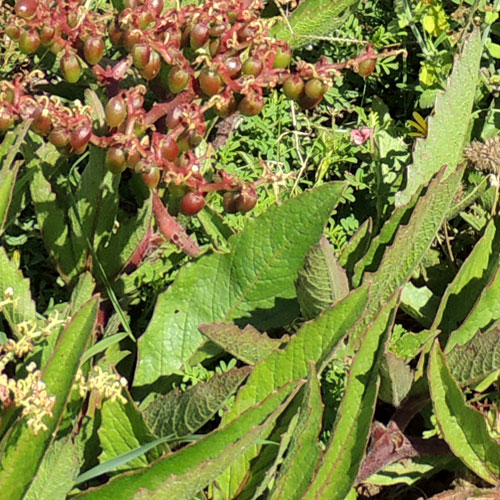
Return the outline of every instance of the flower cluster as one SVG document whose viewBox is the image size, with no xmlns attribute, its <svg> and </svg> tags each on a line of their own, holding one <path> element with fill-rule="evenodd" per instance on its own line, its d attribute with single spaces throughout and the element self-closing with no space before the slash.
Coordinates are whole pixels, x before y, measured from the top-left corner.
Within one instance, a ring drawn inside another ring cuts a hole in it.
<svg viewBox="0 0 500 500">
<path fill-rule="evenodd" d="M 93 392 L 97 397 L 99 404 L 106 399 L 113 401 L 118 401 L 123 404 L 127 403 L 126 399 L 122 394 L 123 388 L 127 387 L 127 380 L 112 371 L 104 371 L 100 366 L 94 366 L 88 377 L 84 376 L 81 370 L 78 370 L 75 380 L 75 385 L 79 392 L 81 397 L 85 397 L 88 392 Z"/>
</svg>

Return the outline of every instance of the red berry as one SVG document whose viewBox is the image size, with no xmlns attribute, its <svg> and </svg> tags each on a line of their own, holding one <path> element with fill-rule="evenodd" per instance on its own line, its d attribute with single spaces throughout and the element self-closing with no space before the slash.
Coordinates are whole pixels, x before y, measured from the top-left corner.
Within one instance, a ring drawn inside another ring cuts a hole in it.
<svg viewBox="0 0 500 500">
<path fill-rule="evenodd" d="M 37 0 L 17 0 L 15 7 L 15 11 L 16 15 L 24 19 L 28 19 L 34 17 L 37 7 Z"/>
<path fill-rule="evenodd" d="M 162 14 L 164 6 L 164 0 L 147 0 L 146 2 L 146 6 L 150 9 L 158 16 Z"/>
<path fill-rule="evenodd" d="M 215 110 L 216 114 L 220 117 L 225 118 L 235 112 L 238 106 L 234 95 L 230 94 L 229 96 L 225 96 L 221 97 L 216 101 L 215 106 Z"/>
<path fill-rule="evenodd" d="M 167 81 L 170 91 L 175 94 L 182 92 L 186 87 L 190 79 L 189 73 L 180 67 L 172 67 L 169 73 Z"/>
<path fill-rule="evenodd" d="M 209 31 L 207 25 L 202 23 L 197 23 L 191 30 L 189 37 L 190 45 L 193 50 L 196 50 L 203 46 L 207 41 L 209 37 Z"/>
<path fill-rule="evenodd" d="M 107 151 L 105 161 L 106 166 L 111 172 L 115 174 L 119 174 L 123 172 L 127 167 L 126 156 L 124 150 L 119 146 L 111 146 Z"/>
<path fill-rule="evenodd" d="M 36 52 L 40 46 L 41 42 L 39 35 L 36 31 L 32 30 L 33 31 L 23 31 L 20 36 L 19 41 L 19 50 L 25 54 L 32 54 Z"/>
<path fill-rule="evenodd" d="M 166 120 L 166 125 L 169 129 L 173 129 L 177 127 L 182 121 L 183 116 L 183 112 L 182 109 L 177 106 L 167 113 Z"/>
<path fill-rule="evenodd" d="M 151 52 L 150 46 L 145 43 L 141 43 L 134 45 L 132 53 L 134 64 L 138 69 L 143 69 L 149 63 Z"/>
<path fill-rule="evenodd" d="M 181 212 L 185 215 L 194 215 L 200 212 L 203 208 L 205 204 L 205 199 L 201 193 L 193 192 L 192 191 L 187 193 L 181 198 L 179 208 Z"/>
<path fill-rule="evenodd" d="M 141 31 L 136 29 L 132 29 L 125 32 L 123 36 L 123 43 L 125 47 L 128 51 L 132 50 L 133 46 L 141 42 L 143 35 Z"/>
<path fill-rule="evenodd" d="M 159 55 L 156 51 L 152 51 L 150 55 L 149 61 L 144 68 L 140 70 L 141 75 L 148 81 L 154 79 L 158 74 L 160 70 L 161 66 L 161 59 Z"/>
<path fill-rule="evenodd" d="M 0 110 L 0 132 L 4 132 L 10 128 L 11 128 L 14 123 L 14 116 L 12 112 L 7 108 L 5 107 L 1 107 Z"/>
<path fill-rule="evenodd" d="M 38 108 L 33 116 L 33 120 L 30 127 L 34 132 L 40 135 L 45 136 L 51 131 L 52 127 L 52 120 L 49 113 L 49 110 L 45 108 Z"/>
<path fill-rule="evenodd" d="M 234 78 L 238 76 L 241 72 L 242 64 L 239 58 L 237 57 L 231 57 L 225 60 L 224 64 L 225 68 L 230 78 Z"/>
<path fill-rule="evenodd" d="M 126 117 L 127 111 L 125 103 L 122 97 L 118 95 L 111 98 L 108 102 L 105 109 L 106 120 L 109 127 L 112 128 L 118 127 L 122 124 Z"/>
<path fill-rule="evenodd" d="M 298 100 L 302 94 L 304 90 L 304 83 L 302 79 L 301 79 L 299 75 L 291 75 L 283 84 L 283 90 L 285 95 L 290 99 L 294 100 Z"/>
<path fill-rule="evenodd" d="M 96 36 L 95 37 L 91 37 L 86 40 L 83 48 L 85 59 L 89 65 L 95 65 L 99 63 L 103 56 L 105 47 L 103 41 L 100 37 Z"/>
<path fill-rule="evenodd" d="M 66 81 L 70 83 L 76 83 L 79 79 L 83 71 L 79 59 L 74 54 L 68 53 L 63 56 L 61 60 L 60 65 L 61 71 Z"/>
<path fill-rule="evenodd" d="M 140 160 L 141 156 L 138 150 L 134 148 L 130 149 L 129 149 L 126 156 L 127 156 L 127 166 L 130 168 L 134 168 Z"/>
<path fill-rule="evenodd" d="M 198 79 L 201 90 L 209 97 L 219 93 L 222 89 L 222 80 L 219 74 L 214 71 L 205 68 L 201 72 Z"/>
<path fill-rule="evenodd" d="M 163 157 L 167 160 L 172 162 L 177 159 L 179 153 L 179 149 L 178 145 L 176 141 L 172 136 L 168 135 L 163 137 L 160 142 L 160 149 Z"/>
<path fill-rule="evenodd" d="M 240 113 L 246 116 L 253 116 L 259 114 L 262 109 L 264 105 L 263 97 L 258 94 L 248 94 L 241 100 L 238 106 Z"/>
<path fill-rule="evenodd" d="M 376 65 L 376 60 L 374 59 L 369 59 L 361 62 L 358 66 L 358 74 L 362 76 L 363 78 L 367 78 L 369 76 L 375 71 Z"/>
<path fill-rule="evenodd" d="M 70 141 L 72 148 L 76 151 L 80 150 L 85 147 L 88 143 L 90 139 L 92 131 L 91 127 L 87 124 L 83 124 L 74 129 L 71 133 Z"/>
<path fill-rule="evenodd" d="M 64 128 L 55 128 L 49 133 L 48 139 L 52 144 L 58 148 L 63 148 L 69 144 L 70 138 L 70 132 Z"/>
</svg>

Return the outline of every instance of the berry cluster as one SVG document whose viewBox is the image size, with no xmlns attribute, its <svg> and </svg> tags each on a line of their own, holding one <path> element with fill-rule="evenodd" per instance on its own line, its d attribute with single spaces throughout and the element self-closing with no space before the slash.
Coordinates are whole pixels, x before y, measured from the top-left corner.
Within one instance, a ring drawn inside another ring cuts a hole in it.
<svg viewBox="0 0 500 500">
<path fill-rule="evenodd" d="M 22 53 L 33 54 L 42 46 L 58 56 L 60 73 L 68 83 L 83 81 L 100 83 L 107 129 L 98 133 L 92 129 L 90 111 L 84 107 L 68 109 L 56 98 L 26 92 L 27 82 L 20 78 L 0 84 L 0 132 L 9 128 L 18 120 L 32 119 L 31 130 L 44 136 L 64 154 L 79 154 L 85 150 L 89 142 L 106 150 L 106 165 L 116 175 L 129 168 L 140 174 L 149 188 L 155 188 L 161 180 L 183 194 L 179 206 L 181 212 L 190 215 L 198 213 L 204 206 L 206 192 L 219 191 L 224 193 L 223 204 L 227 213 L 247 212 L 257 204 L 256 183 L 246 184 L 222 171 L 217 174 L 217 182 L 207 182 L 199 171 L 201 159 L 194 152 L 206 133 L 206 117 L 212 113 L 224 118 L 236 112 L 249 116 L 259 114 L 264 105 L 263 95 L 266 90 L 281 85 L 285 94 L 307 110 L 319 103 L 332 83 L 331 76 L 347 65 L 329 64 L 324 58 L 314 65 L 298 61 L 293 71 L 289 69 L 292 57 L 288 44 L 271 38 L 259 14 L 264 6 L 262 0 L 209 0 L 201 5 L 190 4 L 180 9 L 165 10 L 163 0 L 124 0 L 124 8 L 118 15 L 87 10 L 81 0 L 18 0 L 6 28 L 7 35 L 17 42 Z M 374 65 L 375 56 L 372 50 L 357 62 Z"/>
</svg>

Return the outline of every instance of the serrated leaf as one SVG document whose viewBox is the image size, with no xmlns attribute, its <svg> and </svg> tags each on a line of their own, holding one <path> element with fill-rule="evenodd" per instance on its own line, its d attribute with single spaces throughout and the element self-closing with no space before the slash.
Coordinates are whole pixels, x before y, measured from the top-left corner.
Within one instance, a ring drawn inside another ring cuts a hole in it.
<svg viewBox="0 0 500 500">
<path fill-rule="evenodd" d="M 379 393 L 379 398 L 383 401 L 397 408 L 410 391 L 413 381 L 413 373 L 409 365 L 402 359 L 391 352 L 386 352 L 383 358 L 380 369 L 381 383 Z"/>
<path fill-rule="evenodd" d="M 228 252 L 230 248 L 227 240 L 233 235 L 233 233 L 230 227 L 226 225 L 221 215 L 205 205 L 205 208 L 197 215 L 198 219 L 211 241 L 215 249 L 222 252 Z"/>
<path fill-rule="evenodd" d="M 184 392 L 177 389 L 170 392 L 164 396 L 160 396 L 149 405 L 143 412 L 145 421 L 153 433 L 159 437 L 170 436 L 174 438 L 182 437 L 194 433 L 212 418 L 230 396 L 234 393 L 251 371 L 252 367 L 235 368 L 223 373 L 214 375 L 208 382 L 200 382 Z"/>
<path fill-rule="evenodd" d="M 500 367 L 500 326 L 495 326 L 485 333 L 477 332 L 472 339 L 463 346 L 457 345 L 446 354 L 453 378 L 461 385 L 472 385 L 481 381 L 491 374 L 497 371 Z"/>
<path fill-rule="evenodd" d="M 99 462 L 104 463 L 129 452 L 152 440 L 152 435 L 143 419 L 142 415 L 129 399 L 125 405 L 118 401 L 107 400 L 102 404 L 101 415 L 101 423 L 97 432 L 100 440 L 102 451 L 99 457 Z M 113 470 L 118 471 L 128 470 L 146 466 L 149 463 L 144 455 L 132 460 Z"/>
<path fill-rule="evenodd" d="M 27 492 L 23 497 L 23 500 L 66 500 L 68 494 L 73 487 L 74 481 L 78 475 L 81 464 L 81 453 L 77 446 L 72 441 L 72 437 L 67 438 L 63 438 L 53 443 L 46 453 L 34 478 Z"/>
<path fill-rule="evenodd" d="M 498 485 L 500 481 L 500 445 L 490 436 L 486 422 L 482 414 L 468 405 L 458 385 L 451 375 L 444 356 L 436 340 L 431 352 L 428 370 L 428 377 L 431 396 L 435 415 L 439 425 L 441 433 L 455 455 L 473 471 L 490 484 Z"/>
<path fill-rule="evenodd" d="M 350 8 L 356 3 L 355 0 L 303 0 L 286 20 L 281 19 L 270 29 L 270 34 L 278 39 L 287 41 L 293 50 L 309 43 L 314 42 L 314 39 L 328 34 L 338 27 L 342 19 L 341 16 L 345 10 Z"/>
<path fill-rule="evenodd" d="M 474 307 L 476 301 L 481 295 L 491 281 L 499 266 L 500 244 L 500 221 L 492 219 L 488 224 L 484 233 L 480 239 L 475 245 L 453 280 L 446 289 L 433 323 L 433 328 L 441 330 L 446 337 L 461 324 Z"/>
<path fill-rule="evenodd" d="M 2 305 L 2 312 L 12 330 L 13 335 L 17 337 L 17 332 L 16 325 L 24 321 L 31 321 L 36 322 L 37 316 L 35 304 L 31 297 L 30 285 L 29 280 L 25 278 L 15 263 L 9 259 L 3 247 L 0 247 L 0 301 L 4 301 L 5 297 L 4 294 L 7 288 L 11 287 L 13 290 L 13 297 L 14 303 Z"/>
<path fill-rule="evenodd" d="M 429 185 L 425 195 L 418 200 L 407 225 L 399 227 L 393 244 L 386 249 L 378 270 L 372 273 L 365 273 L 363 283 L 372 283 L 371 292 L 363 316 L 350 333 L 348 352 L 355 352 L 359 344 L 358 337 L 364 330 L 368 322 L 372 321 L 382 306 L 396 290 L 407 282 L 430 247 L 448 212 L 449 207 L 458 188 L 463 174 L 463 166 L 444 179 L 447 168 L 443 167 Z"/>
<path fill-rule="evenodd" d="M 289 340 L 288 334 L 278 339 L 271 338 L 265 333 L 260 332 L 249 324 L 242 329 L 233 324 L 214 323 L 200 325 L 199 330 L 213 342 L 238 359 L 248 364 L 253 365 L 267 357 L 274 352 L 278 351 L 281 346 Z"/>
<path fill-rule="evenodd" d="M 343 500 L 352 488 L 367 445 L 378 391 L 378 374 L 379 364 L 384 352 L 385 341 L 394 320 L 398 295 L 397 293 L 380 311 L 372 323 L 367 326 L 361 345 L 352 363 L 345 392 L 339 410 L 332 437 L 326 450 L 321 459 L 313 479 L 302 500 L 316 500 L 328 498 L 330 500 Z"/>
<path fill-rule="evenodd" d="M 318 460 L 321 454 L 321 449 L 318 444 L 322 426 L 323 406 L 320 387 L 314 364 L 311 364 L 311 370 L 308 380 L 308 384 L 302 389 L 303 393 L 302 400 L 298 414 L 297 423 L 293 430 L 287 454 L 280 468 L 272 489 L 268 496 L 268 500 L 300 500 L 312 477 Z"/>
<path fill-rule="evenodd" d="M 467 135 L 478 77 L 482 50 L 481 33 L 477 28 L 465 39 L 462 52 L 455 60 L 453 70 L 446 87 L 445 91 L 436 97 L 434 113 L 428 120 L 428 133 L 426 139 L 417 139 L 413 157 L 413 162 L 408 171 L 406 188 L 396 194 L 396 205 L 400 206 L 406 204 L 412 195 L 445 165 L 449 166 L 449 175 L 461 161 L 463 148 Z"/>
<path fill-rule="evenodd" d="M 368 293 L 368 287 L 362 287 L 352 292 L 343 299 L 314 320 L 306 323 L 302 327 L 292 338 L 283 351 L 275 353 L 256 365 L 246 384 L 239 392 L 235 402 L 228 412 L 223 418 L 223 422 L 227 422 L 234 418 L 251 405 L 261 400 L 286 381 L 307 376 L 310 361 L 314 361 L 319 373 L 323 369 L 323 365 L 348 330 L 362 313 L 366 304 Z M 218 484 L 228 499 L 238 490 L 247 473 L 250 461 L 256 454 L 255 450 L 236 463 Z"/>
<path fill-rule="evenodd" d="M 76 496 L 75 499 L 96 500 L 132 500 L 140 488 L 154 491 L 159 488 L 168 490 L 167 497 L 178 500 L 182 498 L 191 499 L 197 491 L 205 486 L 215 478 L 250 445 L 263 438 L 270 432 L 274 423 L 296 392 L 297 383 L 288 383 L 286 386 L 274 392 L 263 402 L 254 406 L 227 425 L 208 434 L 196 442 L 174 453 L 170 453 L 150 466 L 135 472 L 123 474 L 112 479 L 104 486 L 88 490 Z M 157 495 L 153 494 L 145 497 L 151 499 L 165 499 L 165 493 L 160 490 Z"/>
<path fill-rule="evenodd" d="M 312 247 L 306 256 L 303 270 L 299 270 L 299 275 L 296 283 L 297 295 L 302 315 L 307 320 L 314 318 L 336 301 L 344 297 L 349 291 L 349 285 L 346 273 L 340 266 L 335 258 L 333 249 L 327 239 L 323 236 L 318 244 Z"/>
<path fill-rule="evenodd" d="M 440 302 L 438 297 L 434 295 L 432 291 L 425 286 L 417 287 L 410 282 L 407 282 L 403 288 L 401 299 L 401 309 L 421 324 L 425 328 L 431 328 L 432 320 L 436 315 Z"/>
<path fill-rule="evenodd" d="M 311 246 L 318 241 L 331 211 L 338 201 L 345 187 L 345 183 L 329 183 L 287 201 L 281 205 L 272 207 L 257 219 L 249 221 L 244 231 L 229 240 L 232 250 L 230 254 L 216 254 L 205 256 L 180 271 L 174 284 L 159 296 L 151 322 L 138 344 L 138 363 L 134 382 L 136 386 L 153 383 L 162 375 L 168 375 L 178 370 L 200 345 L 204 337 L 196 330 L 201 323 L 238 319 L 262 329 L 280 326 L 294 319 L 297 315 L 294 282 L 305 255 Z"/>
<path fill-rule="evenodd" d="M 45 417 L 44 421 L 48 430 L 40 430 L 36 436 L 23 419 L 18 420 L 10 429 L 2 441 L 2 459 L 0 465 L 0 490 L 4 496 L 10 500 L 20 500 L 30 483 L 39 466 L 41 460 L 59 425 L 79 366 L 79 362 L 94 328 L 97 316 L 98 304 L 97 297 L 85 304 L 66 327 L 60 337 L 52 354 L 43 371 L 42 378 L 46 386 L 48 394 L 56 397 L 52 412 L 52 417 Z"/>
</svg>

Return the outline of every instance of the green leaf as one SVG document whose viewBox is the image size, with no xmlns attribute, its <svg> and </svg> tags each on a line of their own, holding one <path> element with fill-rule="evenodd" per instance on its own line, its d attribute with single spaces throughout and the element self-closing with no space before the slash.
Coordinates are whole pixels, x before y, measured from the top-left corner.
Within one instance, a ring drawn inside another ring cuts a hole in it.
<svg viewBox="0 0 500 500">
<path fill-rule="evenodd" d="M 370 218 L 363 222 L 363 223 L 345 246 L 339 258 L 339 263 L 342 268 L 347 270 L 351 275 L 355 265 L 366 252 L 369 245 L 373 226 L 373 220 Z"/>
<path fill-rule="evenodd" d="M 233 235 L 231 228 L 226 225 L 221 215 L 207 206 L 205 206 L 203 210 L 197 215 L 197 217 L 203 228 L 209 237 L 215 249 L 222 252 L 228 252 L 230 248 L 227 240 Z"/>
<path fill-rule="evenodd" d="M 318 444 L 322 425 L 323 407 L 318 377 L 313 363 L 312 363 L 307 385 L 302 390 L 302 400 L 298 414 L 297 423 L 293 430 L 286 457 L 281 466 L 272 489 L 267 500 L 300 500 L 311 480 L 318 460 L 321 454 L 321 449 Z"/>
<path fill-rule="evenodd" d="M 143 412 L 146 423 L 154 434 L 159 437 L 170 436 L 174 438 L 182 437 L 194 433 L 212 418 L 230 396 L 234 393 L 251 371 L 252 367 L 235 368 L 223 373 L 214 375 L 208 382 L 200 382 L 182 393 L 179 389 L 174 390 L 163 396 L 160 396 L 149 405 Z"/>
<path fill-rule="evenodd" d="M 109 241 L 103 241 L 97 251 L 97 255 L 100 260 L 108 278 L 111 279 L 123 269 L 127 263 L 133 256 L 146 234 L 151 224 L 152 216 L 152 196 L 143 201 L 144 202 L 138 211 L 124 220 L 120 217 L 118 218 L 119 229 L 111 235 Z M 100 273 L 97 274 L 100 282 L 102 278 Z"/>
<path fill-rule="evenodd" d="M 418 265 L 430 247 L 433 240 L 446 217 L 448 209 L 459 186 L 463 172 L 463 167 L 456 170 L 443 181 L 447 168 L 443 167 L 436 177 L 431 181 L 424 196 L 419 199 L 407 225 L 400 226 L 392 245 L 386 249 L 378 270 L 364 275 L 364 283 L 372 283 L 371 292 L 363 316 L 350 333 L 349 340 L 349 352 L 355 352 L 359 344 L 360 333 L 364 331 L 367 323 L 371 322 L 383 305 L 399 287 L 403 286 L 410 278 Z"/>
<path fill-rule="evenodd" d="M 462 152 L 467 136 L 478 76 L 482 50 L 481 33 L 477 28 L 465 40 L 461 54 L 457 57 L 445 91 L 436 97 L 434 113 L 428 120 L 428 133 L 426 139 L 417 139 L 413 157 L 413 164 L 408 168 L 407 184 L 405 189 L 396 195 L 396 205 L 400 206 L 406 204 L 410 198 L 421 186 L 426 184 L 444 165 L 448 165 L 449 169 L 448 174 L 452 173 L 462 158 Z"/>
<path fill-rule="evenodd" d="M 52 356 L 44 368 L 42 379 L 46 385 L 47 393 L 56 397 L 51 417 L 45 417 L 44 422 L 47 426 L 47 430 L 40 430 L 36 436 L 23 419 L 18 420 L 12 427 L 1 443 L 2 453 L 2 460 L 0 466 L 0 490 L 4 496 L 10 500 L 20 500 L 33 478 L 59 424 L 68 399 L 81 358 L 95 325 L 98 307 L 98 297 L 86 303 L 72 319 L 61 335 Z"/>
<path fill-rule="evenodd" d="M 24 321 L 29 321 L 36 322 L 37 316 L 35 302 L 32 300 L 29 280 L 24 278 L 22 273 L 18 268 L 16 264 L 10 260 L 2 247 L 0 247 L 0 302 L 5 299 L 4 293 L 10 286 L 13 290 L 13 297 L 14 303 L 2 306 L 2 312 L 8 323 L 14 335 L 17 336 L 17 332 L 16 325 Z"/>
<path fill-rule="evenodd" d="M 500 327 L 496 325 L 485 333 L 477 332 L 472 339 L 463 346 L 457 345 L 448 352 L 447 357 L 453 378 L 461 385 L 471 385 L 476 384 L 495 372 L 500 368 Z"/>
<path fill-rule="evenodd" d="M 390 217 L 383 226 L 380 232 L 371 242 L 367 251 L 356 263 L 354 267 L 354 273 L 351 281 L 354 288 L 360 285 L 362 281 L 363 275 L 366 271 L 375 271 L 378 267 L 386 249 L 389 245 L 393 243 L 396 233 L 400 226 L 407 224 L 413 209 L 418 199 L 418 193 L 403 207 L 396 208 Z"/>
<path fill-rule="evenodd" d="M 274 352 L 278 351 L 281 346 L 289 340 L 289 336 L 286 335 L 278 339 L 271 338 L 265 333 L 260 332 L 252 326 L 248 325 L 242 329 L 233 324 L 214 323 L 200 325 L 199 330 L 213 342 L 238 359 L 248 364 L 253 365 L 267 357 Z"/>
<path fill-rule="evenodd" d="M 72 441 L 72 436 L 60 439 L 52 444 L 45 455 L 35 476 L 27 492 L 23 497 L 23 500 L 66 500 L 68 494 L 73 487 L 74 481 L 78 475 L 81 464 L 81 454 L 77 446 Z"/>
<path fill-rule="evenodd" d="M 322 370 L 332 352 L 348 330 L 362 313 L 366 304 L 368 293 L 368 287 L 362 287 L 352 292 L 313 321 L 305 323 L 302 327 L 292 338 L 283 351 L 275 353 L 256 365 L 246 384 L 239 392 L 234 404 L 223 418 L 223 422 L 227 422 L 234 418 L 250 406 L 262 400 L 275 389 L 289 380 L 308 376 L 310 360 L 315 362 L 318 372 Z M 228 499 L 234 494 L 238 490 L 248 471 L 250 460 L 255 456 L 255 452 L 242 458 L 219 483 L 220 487 Z"/>
<path fill-rule="evenodd" d="M 486 422 L 482 414 L 466 404 L 465 398 L 456 382 L 451 375 L 444 356 L 436 340 L 431 353 L 428 370 L 428 377 L 430 390 L 434 411 L 441 433 L 455 455 L 475 473 L 489 483 L 496 485 L 500 484 L 500 445 L 490 436 Z"/>
<path fill-rule="evenodd" d="M 107 400 L 102 404 L 101 415 L 101 423 L 97 432 L 99 437 L 102 450 L 99 460 L 100 463 L 104 463 L 129 452 L 152 440 L 153 436 L 143 419 L 143 417 L 139 411 L 130 400 L 125 405 L 118 401 Z M 138 468 L 146 466 L 148 462 L 145 456 L 141 456 L 115 469 L 117 471 Z"/>
<path fill-rule="evenodd" d="M 150 495 L 142 498 L 157 499 L 172 498 L 176 500 L 191 499 L 196 493 L 219 475 L 250 446 L 267 435 L 271 430 L 277 418 L 285 408 L 296 392 L 297 383 L 289 383 L 278 391 L 273 392 L 265 401 L 253 407 L 227 425 L 212 432 L 196 442 L 174 453 L 170 453 L 149 467 L 130 473 L 123 474 L 112 479 L 102 487 L 94 488 L 77 495 L 74 499 L 97 500 L 137 500 L 148 491 L 139 492 L 140 488 L 154 491 Z M 163 490 L 168 491 L 167 495 Z"/>
<path fill-rule="evenodd" d="M 476 302 L 493 278 L 499 266 L 500 244 L 500 221 L 493 219 L 489 223 L 483 235 L 473 248 L 453 280 L 448 286 L 443 296 L 433 324 L 433 328 L 440 329 L 446 337 L 462 323 L 474 307 Z"/>
<path fill-rule="evenodd" d="M 134 382 L 136 386 L 153 383 L 162 375 L 168 375 L 178 370 L 200 345 L 203 339 L 197 328 L 202 323 L 238 319 L 262 329 L 280 326 L 294 319 L 297 315 L 294 282 L 308 249 L 318 241 L 331 211 L 338 201 L 345 187 L 345 183 L 328 183 L 271 208 L 258 218 L 249 222 L 243 232 L 230 238 L 231 253 L 204 256 L 180 271 L 174 284 L 159 296 L 151 322 L 138 344 L 138 364 Z"/>
<path fill-rule="evenodd" d="M 361 345 L 352 363 L 346 388 L 339 410 L 333 434 L 327 449 L 321 459 L 313 480 L 305 494 L 303 500 L 321 499 L 342 500 L 346 497 L 354 484 L 368 440 L 377 396 L 379 363 L 384 353 L 384 348 L 388 333 L 393 323 L 398 295 L 397 293 L 380 311 L 372 323 L 368 325 L 364 333 Z"/>
<path fill-rule="evenodd" d="M 417 287 L 410 282 L 405 284 L 402 292 L 401 301 L 401 309 L 421 324 L 425 328 L 431 327 L 432 319 L 436 316 L 436 312 L 439 306 L 439 300 L 430 289 L 425 286 Z"/>
<path fill-rule="evenodd" d="M 47 144 L 39 149 L 35 157 L 29 162 L 28 167 L 35 170 L 30 187 L 31 197 L 46 248 L 56 264 L 58 271 L 67 282 L 73 281 L 82 270 L 78 263 L 78 258 L 73 247 L 69 223 L 67 219 L 68 207 L 65 200 L 60 195 L 57 187 L 52 185 L 44 173 L 44 169 L 40 168 L 40 157 L 44 158 L 50 165 L 55 165 L 59 155 L 51 144 Z"/>
<path fill-rule="evenodd" d="M 18 171 L 22 161 L 13 161 L 19 150 L 32 121 L 28 120 L 15 127 L 16 129 L 7 133 L 0 145 L 0 162 L 1 166 L 0 173 L 0 236 L 2 233 L 6 224 L 9 208 L 11 204 L 15 184 Z"/>
<path fill-rule="evenodd" d="M 411 369 L 405 361 L 391 352 L 386 352 L 383 358 L 380 371 L 381 381 L 379 393 L 379 398 L 383 401 L 397 408 L 410 391 L 413 381 L 413 374 Z"/>
<path fill-rule="evenodd" d="M 303 0 L 287 19 L 288 20 L 281 19 L 270 29 L 270 34 L 278 39 L 287 41 L 292 49 L 295 49 L 312 42 L 316 39 L 328 34 L 338 27 L 342 20 L 341 14 L 356 3 L 355 0 Z"/>
<path fill-rule="evenodd" d="M 302 316 L 307 320 L 314 318 L 324 310 L 331 306 L 335 301 L 344 297 L 349 291 L 349 285 L 346 273 L 340 266 L 334 256 L 333 248 L 325 237 L 323 236 L 318 244 L 312 247 L 306 256 L 304 268 L 299 271 L 299 276 L 296 283 L 297 295 L 301 310 Z"/>
</svg>

